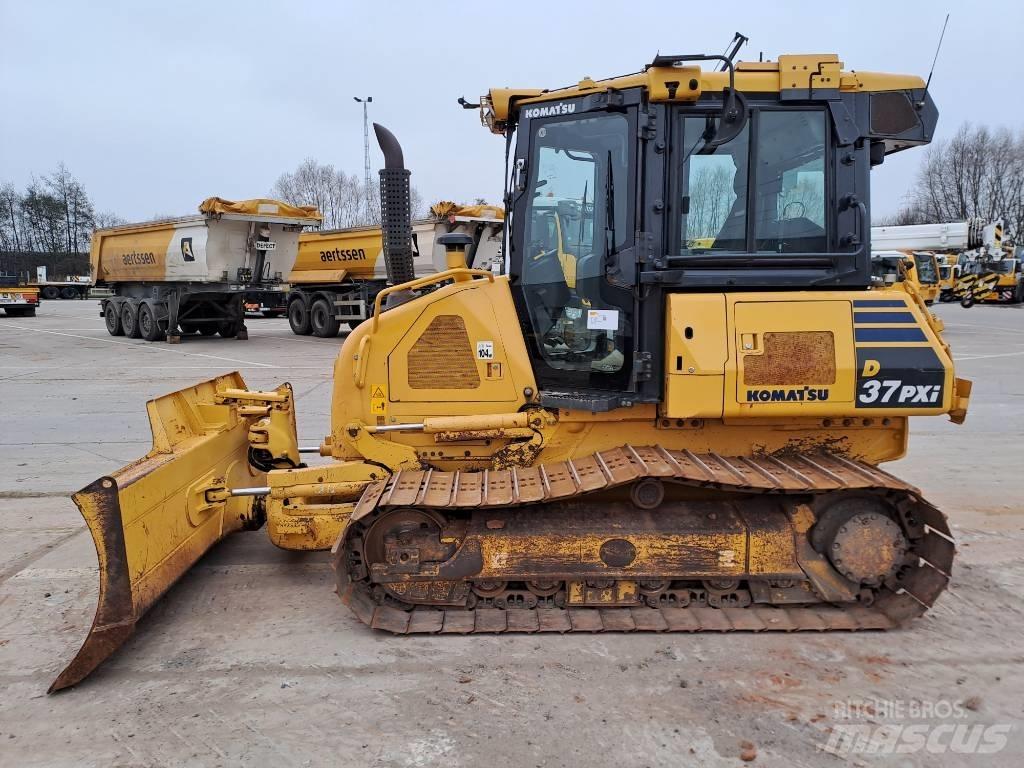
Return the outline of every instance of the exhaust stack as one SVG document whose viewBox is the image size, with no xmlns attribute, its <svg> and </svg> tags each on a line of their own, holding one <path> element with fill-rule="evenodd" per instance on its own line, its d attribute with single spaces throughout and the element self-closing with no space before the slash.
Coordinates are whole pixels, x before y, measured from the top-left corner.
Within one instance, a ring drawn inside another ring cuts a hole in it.
<svg viewBox="0 0 1024 768">
<path fill-rule="evenodd" d="M 385 167 L 380 170 L 381 221 L 383 239 L 383 250 L 389 285 L 397 285 L 414 279 L 411 214 L 410 171 L 404 167 L 403 153 L 400 145 L 392 132 L 375 122 L 373 128 L 385 161 Z M 389 309 L 414 297 L 411 290 L 389 294 L 386 305 Z"/>
</svg>

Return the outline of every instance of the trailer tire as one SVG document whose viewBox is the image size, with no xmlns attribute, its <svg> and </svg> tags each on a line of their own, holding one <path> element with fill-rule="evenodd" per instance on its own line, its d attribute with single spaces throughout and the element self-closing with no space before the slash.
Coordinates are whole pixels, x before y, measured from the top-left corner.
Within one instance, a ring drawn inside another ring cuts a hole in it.
<svg viewBox="0 0 1024 768">
<path fill-rule="evenodd" d="M 139 333 L 144 340 L 151 342 L 158 341 L 163 338 L 164 332 L 160 327 L 154 305 L 145 302 L 139 305 L 137 322 L 139 329 Z"/>
<path fill-rule="evenodd" d="M 137 339 L 141 337 L 139 328 L 138 317 L 138 307 L 133 305 L 131 301 L 125 301 L 122 305 L 120 312 L 122 326 L 126 337 Z"/>
<path fill-rule="evenodd" d="M 104 317 L 106 328 L 111 336 L 124 336 L 124 328 L 121 320 L 121 316 L 117 304 L 113 302 L 106 302 L 104 309 Z"/>
<path fill-rule="evenodd" d="M 78 289 L 70 286 L 64 286 L 60 291 L 60 298 L 70 300 L 79 298 L 79 293 Z"/>
<path fill-rule="evenodd" d="M 336 337 L 340 329 L 340 321 L 335 318 L 330 305 L 326 299 L 320 298 L 314 302 L 309 312 L 313 335 L 322 338 L 331 338 Z"/>
<path fill-rule="evenodd" d="M 289 324 L 293 333 L 301 336 L 310 335 L 312 330 L 310 320 L 310 314 L 306 306 L 305 301 L 301 298 L 295 298 L 288 304 L 287 313 Z"/>
<path fill-rule="evenodd" d="M 222 321 L 217 327 L 217 332 L 224 338 L 233 338 L 237 337 L 243 325 L 243 321 L 239 318 Z"/>
<path fill-rule="evenodd" d="M 60 290 L 55 286 L 41 286 L 41 298 L 49 300 L 54 300 L 60 298 Z"/>
</svg>

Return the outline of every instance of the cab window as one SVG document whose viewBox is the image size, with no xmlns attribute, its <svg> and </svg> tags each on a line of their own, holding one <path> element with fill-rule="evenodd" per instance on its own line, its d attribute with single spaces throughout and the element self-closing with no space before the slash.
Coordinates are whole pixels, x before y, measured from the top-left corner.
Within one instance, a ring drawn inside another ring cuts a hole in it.
<svg viewBox="0 0 1024 768">
<path fill-rule="evenodd" d="M 825 164 L 827 130 L 826 113 L 820 110 L 756 110 L 740 135 L 719 147 L 707 148 L 708 139 L 714 135 L 714 118 L 709 115 L 685 115 L 681 121 L 682 140 L 675 142 L 680 155 L 679 176 L 680 247 L 693 251 L 723 251 L 790 253 L 816 253 L 828 251 L 825 190 Z"/>
<path fill-rule="evenodd" d="M 823 252 L 827 250 L 825 222 L 825 113 L 821 111 L 766 111 L 759 114 L 756 162 L 756 201 L 757 221 L 755 233 L 756 250 L 780 253 Z"/>
<path fill-rule="evenodd" d="M 702 117 L 688 117 L 683 120 L 684 170 L 683 198 L 681 207 L 683 242 L 686 248 L 701 250 L 746 250 L 746 220 L 749 148 L 749 122 L 739 136 L 715 150 L 713 154 L 701 154 L 700 150 L 709 129 L 708 119 Z"/>
</svg>

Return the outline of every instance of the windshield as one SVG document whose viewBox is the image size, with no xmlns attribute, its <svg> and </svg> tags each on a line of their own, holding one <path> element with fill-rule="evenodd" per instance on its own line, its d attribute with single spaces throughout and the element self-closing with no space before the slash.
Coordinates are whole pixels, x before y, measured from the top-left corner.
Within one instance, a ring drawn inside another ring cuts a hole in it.
<svg viewBox="0 0 1024 768">
<path fill-rule="evenodd" d="M 904 262 L 903 257 L 887 256 L 873 256 L 872 261 L 872 274 L 875 278 L 884 279 L 888 276 L 892 276 L 897 281 L 902 281 L 904 278 L 904 272 L 901 268 Z"/>
<path fill-rule="evenodd" d="M 926 285 L 934 284 L 938 282 L 938 274 L 936 269 L 934 257 L 930 254 L 914 254 L 914 258 L 919 282 Z"/>
<path fill-rule="evenodd" d="M 625 115 L 604 113 L 573 119 L 541 122 L 532 127 L 526 228 L 520 280 L 528 306 L 535 342 L 546 364 L 559 371 L 577 371 L 597 378 L 588 385 L 608 387 L 609 383 L 596 380 L 624 370 L 633 330 L 627 313 L 631 307 L 605 279 L 606 256 L 618 250 L 632 236 L 628 215 L 630 188 L 630 125 Z"/>
</svg>

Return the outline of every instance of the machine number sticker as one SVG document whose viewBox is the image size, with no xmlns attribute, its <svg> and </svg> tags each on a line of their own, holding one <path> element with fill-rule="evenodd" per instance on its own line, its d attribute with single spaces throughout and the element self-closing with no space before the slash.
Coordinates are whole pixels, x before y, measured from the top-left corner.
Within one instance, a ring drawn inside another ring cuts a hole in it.
<svg viewBox="0 0 1024 768">
<path fill-rule="evenodd" d="M 490 361 L 494 359 L 494 346 L 493 341 L 478 341 L 476 345 L 476 352 L 477 359 L 481 360 Z"/>
<path fill-rule="evenodd" d="M 904 384 L 902 380 L 894 379 L 879 380 L 873 379 L 862 382 L 858 396 L 858 402 L 866 405 L 895 403 L 902 404 L 938 404 L 941 391 L 941 385 L 934 384 L 928 385 Z"/>
<path fill-rule="evenodd" d="M 566 307 L 565 312 L 566 317 L 571 320 L 579 319 L 582 315 L 582 309 L 578 307 Z"/>
<path fill-rule="evenodd" d="M 370 405 L 370 413 L 376 415 L 384 415 L 386 412 L 386 389 L 380 384 L 371 386 Z"/>
<path fill-rule="evenodd" d="M 856 407 L 873 409 L 886 408 L 933 409 L 942 405 L 944 397 L 945 368 L 931 347 L 874 347 L 862 346 L 857 348 L 857 372 Z"/>
<path fill-rule="evenodd" d="M 587 328 L 591 330 L 611 330 L 613 331 L 618 329 L 618 310 L 598 310 L 592 309 L 587 311 Z"/>
</svg>

